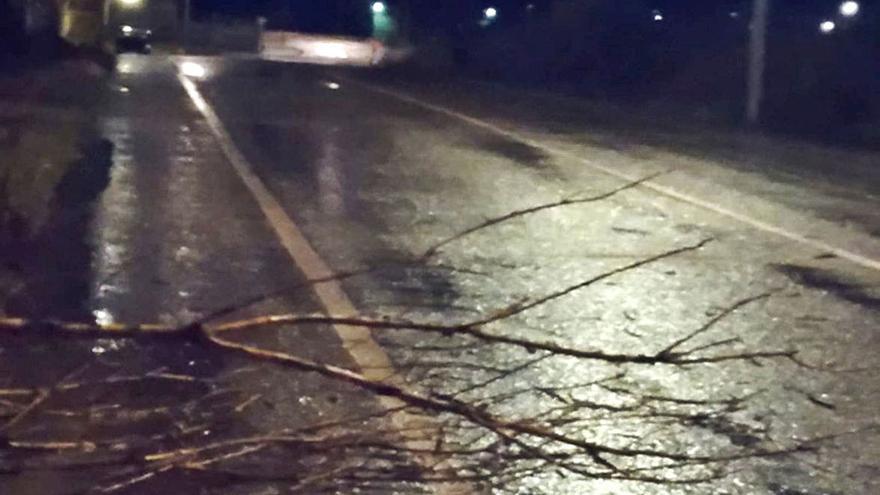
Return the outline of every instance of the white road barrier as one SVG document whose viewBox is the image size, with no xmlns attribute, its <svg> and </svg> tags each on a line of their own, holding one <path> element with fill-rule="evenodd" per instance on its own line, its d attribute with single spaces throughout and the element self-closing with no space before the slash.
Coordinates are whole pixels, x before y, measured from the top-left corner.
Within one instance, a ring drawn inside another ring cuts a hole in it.
<svg viewBox="0 0 880 495">
<path fill-rule="evenodd" d="M 380 41 L 372 39 L 362 39 L 339 36 L 332 36 L 312 35 L 294 32 L 274 31 L 265 31 L 261 37 L 261 55 L 264 59 L 274 61 L 336 65 L 366 66 L 377 65 L 385 59 L 386 47 Z"/>
</svg>

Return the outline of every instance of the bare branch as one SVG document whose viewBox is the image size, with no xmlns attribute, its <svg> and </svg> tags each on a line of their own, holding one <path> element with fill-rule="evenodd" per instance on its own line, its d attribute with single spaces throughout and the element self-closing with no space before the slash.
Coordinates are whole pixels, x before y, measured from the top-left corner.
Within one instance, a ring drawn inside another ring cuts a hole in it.
<svg viewBox="0 0 880 495">
<path fill-rule="evenodd" d="M 667 356 L 673 354 L 674 350 L 698 336 L 710 330 L 718 323 L 745 306 L 755 302 L 769 298 L 774 293 L 779 291 L 774 291 L 761 294 L 743 299 L 726 308 L 702 326 L 686 336 L 674 342 L 659 352 L 657 356 Z M 689 354 L 697 351 L 695 350 L 683 352 Z"/>
<path fill-rule="evenodd" d="M 13 418 L 0 428 L 0 435 L 6 434 L 8 431 L 19 423 L 28 415 L 34 411 L 48 399 L 50 395 L 49 390 L 45 389 L 38 389 L 36 396 L 29 405 L 28 405 L 17 414 Z"/>
<path fill-rule="evenodd" d="M 741 340 L 732 337 L 694 346 L 693 342 L 748 304 L 770 297 L 771 293 L 750 297 L 730 305 L 697 329 L 667 345 L 658 353 L 631 353 L 579 348 L 517 336 L 516 316 L 621 274 L 698 249 L 711 242 L 711 238 L 621 266 L 534 299 L 488 312 L 475 319 L 435 323 L 356 315 L 294 314 L 267 315 L 215 323 L 243 306 L 228 306 L 185 326 L 142 324 L 91 324 L 0 318 L 0 338 L 26 332 L 55 337 L 150 340 L 180 342 L 317 375 L 381 398 L 379 411 L 280 432 L 199 436 L 205 430 L 219 431 L 227 418 L 245 413 L 264 396 L 261 390 L 232 390 L 220 386 L 224 378 L 205 379 L 158 370 L 145 374 L 61 383 L 49 387 L 0 389 L 2 415 L 10 419 L 0 430 L 3 435 L 44 406 L 50 393 L 66 400 L 141 382 L 191 385 L 203 394 L 189 401 L 145 409 L 136 403 L 95 403 L 40 410 L 40 418 L 67 423 L 84 419 L 103 426 L 139 421 L 151 414 L 163 414 L 170 430 L 139 438 L 46 439 L 4 438 L 0 450 L 13 456 L 0 465 L 0 470 L 67 468 L 102 464 L 125 467 L 93 489 L 96 494 L 122 492 L 172 471 L 243 483 L 258 483 L 274 479 L 296 484 L 302 492 L 319 492 L 328 486 L 381 486 L 402 481 L 418 483 L 502 483 L 551 470 L 587 478 L 670 484 L 696 484 L 719 478 L 729 463 L 744 459 L 798 454 L 814 447 L 813 441 L 774 444 L 761 428 L 748 429 L 750 443 L 694 448 L 655 447 L 656 435 L 697 427 L 723 438 L 732 429 L 754 427 L 733 422 L 733 413 L 743 411 L 750 396 L 716 399 L 672 397 L 646 391 L 622 379 L 647 365 L 681 366 L 774 358 L 800 363 L 794 350 L 719 351 Z M 438 339 L 421 339 L 409 348 L 419 353 L 501 349 L 503 359 L 490 361 L 433 355 L 406 361 L 418 379 L 413 385 L 397 379 L 372 380 L 361 371 L 304 358 L 295 352 L 268 349 L 245 340 L 253 330 L 270 327 L 280 330 L 327 325 L 357 326 L 374 331 L 398 331 L 457 338 L 444 347 Z M 522 385 L 503 382 L 519 374 L 537 374 L 539 365 L 557 357 L 596 362 L 592 379 L 565 379 Z M 278 454 L 328 458 L 315 468 L 262 473 L 245 469 Z M 441 243 L 438 248 L 479 230 L 538 210 L 594 200 L 598 197 L 545 205 L 499 218 Z M 608 440 L 596 433 L 601 427 L 628 422 L 648 425 L 648 431 L 636 435 L 626 431 Z M 430 419 L 403 423 L 393 418 L 398 412 Z M 423 366 L 444 374 L 430 381 L 419 377 Z M 521 413 L 520 400 L 538 404 Z M 308 284 L 336 280 L 351 272 Z M 605 195 L 637 186 L 640 181 Z"/>
<path fill-rule="evenodd" d="M 635 188 L 668 172 L 664 171 L 650 175 L 641 179 L 631 182 L 612 190 L 598 195 L 581 198 L 570 198 L 514 211 L 498 217 L 492 218 L 436 243 L 425 252 L 421 258 L 426 261 L 434 256 L 445 246 L 484 229 L 504 223 L 508 221 L 542 211 L 561 207 L 601 201 L 612 197 L 627 190 Z"/>
<path fill-rule="evenodd" d="M 503 309 L 488 317 L 471 323 L 470 326 L 481 326 L 517 315 L 595 284 L 619 274 L 623 273 L 666 259 L 685 253 L 696 251 L 702 248 L 714 240 L 710 238 L 703 240 L 696 244 L 675 249 L 628 264 L 552 293 L 530 302 L 516 304 Z"/>
</svg>

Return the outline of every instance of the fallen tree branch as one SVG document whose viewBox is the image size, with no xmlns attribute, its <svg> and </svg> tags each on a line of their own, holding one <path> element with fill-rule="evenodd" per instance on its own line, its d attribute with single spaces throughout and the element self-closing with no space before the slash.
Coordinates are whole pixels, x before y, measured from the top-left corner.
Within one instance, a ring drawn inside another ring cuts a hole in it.
<svg viewBox="0 0 880 495">
<path fill-rule="evenodd" d="M 674 354 L 674 350 L 679 347 L 692 340 L 696 337 L 712 329 L 718 323 L 740 309 L 752 303 L 762 300 L 768 299 L 773 294 L 779 291 L 772 291 L 743 299 L 724 309 L 717 315 L 702 326 L 696 330 L 676 341 L 657 353 L 658 356 L 666 356 Z M 686 354 L 696 351 L 685 351 Z"/>
<path fill-rule="evenodd" d="M 637 187 L 668 172 L 664 171 L 650 175 L 641 179 L 631 182 L 612 190 L 598 195 L 581 198 L 567 198 L 555 202 L 543 204 L 514 211 L 498 217 L 492 218 L 438 242 L 425 251 L 420 259 L 427 260 L 433 257 L 444 247 L 450 244 L 479 231 L 522 217 L 542 211 L 563 207 L 601 201 L 612 197 L 620 193 Z"/>
<path fill-rule="evenodd" d="M 331 459 L 353 455 L 378 463 L 359 465 L 358 472 L 328 470 L 287 476 L 288 481 L 320 483 L 327 472 L 352 480 L 439 482 L 443 480 L 497 480 L 542 469 L 559 470 L 588 479 L 626 480 L 668 484 L 705 482 L 721 475 L 712 468 L 676 478 L 666 476 L 666 470 L 720 465 L 744 459 L 797 454 L 813 447 L 807 440 L 790 445 L 728 446 L 702 450 L 656 447 L 644 438 L 624 436 L 608 441 L 594 435 L 596 425 L 609 419 L 647 422 L 658 431 L 665 422 L 678 427 L 691 427 L 729 412 L 740 406 L 747 397 L 716 401 L 669 397 L 609 385 L 627 372 L 611 374 L 601 365 L 604 377 L 564 386 L 549 384 L 508 388 L 502 382 L 519 374 L 532 373 L 539 364 L 553 358 L 572 358 L 610 366 L 614 370 L 657 365 L 682 366 L 780 357 L 799 363 L 794 350 L 766 350 L 717 353 L 718 348 L 739 342 L 735 337 L 681 349 L 748 304 L 770 297 L 770 293 L 743 299 L 724 309 L 704 324 L 655 353 L 606 352 L 520 337 L 497 324 L 618 275 L 704 247 L 711 238 L 621 266 L 534 299 L 502 308 L 470 321 L 434 323 L 353 315 L 296 314 L 267 315 L 215 324 L 213 320 L 235 311 L 231 305 L 185 326 L 76 323 L 0 318 L 0 338 L 26 333 L 83 339 L 128 339 L 179 342 L 318 375 L 377 397 L 388 397 L 396 407 L 387 407 L 370 418 L 379 422 L 398 412 L 431 414 L 431 428 L 420 424 L 393 424 L 394 428 L 369 430 L 385 438 L 344 431 L 359 420 L 347 418 L 295 432 L 198 441 L 196 436 L 220 416 L 215 412 L 174 422 L 175 433 L 138 442 L 109 439 L 40 441 L 17 438 L 5 438 L 0 450 L 23 453 L 28 462 L 9 466 L 40 466 L 39 461 L 60 453 L 78 457 L 79 466 L 92 462 L 125 464 L 127 476 L 95 488 L 100 493 L 119 492 L 175 470 L 245 479 L 250 475 L 238 473 L 228 465 L 283 445 L 296 454 L 318 452 Z M 417 344 L 422 352 L 498 346 L 518 352 L 516 360 L 483 362 L 428 359 L 414 362 L 444 371 L 451 367 L 467 375 L 465 384 L 452 386 L 452 376 L 442 377 L 443 385 L 429 390 L 394 380 L 372 380 L 357 371 L 299 356 L 295 350 L 282 352 L 245 342 L 250 331 L 266 327 L 285 328 L 323 325 L 357 326 L 374 331 L 403 331 L 458 338 L 453 345 Z M 50 393 L 86 391 L 91 386 L 117 386 L 152 380 L 162 384 L 212 385 L 210 396 L 226 393 L 213 387 L 215 381 L 161 371 L 140 375 L 61 384 L 45 388 L 0 390 L 13 417 L 0 432 L 4 433 L 42 407 Z M 503 412 L 515 400 L 528 394 L 553 403 L 526 414 Z M 247 395 L 222 402 L 224 410 L 237 415 L 261 399 L 261 394 L 249 389 Z M 582 395 L 592 385 L 619 395 L 605 400 Z M 431 459 L 410 471 L 405 459 Z M 469 402 L 460 397 L 479 390 L 487 393 Z M 458 443 L 447 442 L 450 431 L 459 437 Z M 69 417 L 76 417 L 77 410 L 60 410 Z M 414 435 L 429 442 L 406 442 Z M 518 463 L 514 468 L 502 465 L 506 461 Z M 84 417 L 94 419 L 91 408 Z"/>
</svg>

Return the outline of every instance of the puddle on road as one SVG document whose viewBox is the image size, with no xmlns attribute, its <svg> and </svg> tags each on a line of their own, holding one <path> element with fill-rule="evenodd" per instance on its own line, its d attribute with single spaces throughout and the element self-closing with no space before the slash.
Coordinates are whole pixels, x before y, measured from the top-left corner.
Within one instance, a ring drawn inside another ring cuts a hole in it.
<svg viewBox="0 0 880 495">
<path fill-rule="evenodd" d="M 109 184 L 112 162 L 113 144 L 105 140 L 97 140 L 83 147 L 82 158 L 70 166 L 69 170 L 56 186 L 51 199 L 51 208 L 46 225 L 32 238 L 21 239 L 7 248 L 1 255 L 6 262 L 22 271 L 26 279 L 24 288 L 4 301 L 6 313 L 21 316 L 38 318 L 48 316 L 76 320 L 88 319 L 89 314 L 84 305 L 89 293 L 91 251 L 85 239 L 93 203 Z"/>
<path fill-rule="evenodd" d="M 793 264 L 775 264 L 771 267 L 785 275 L 791 280 L 799 285 L 824 291 L 839 298 L 875 311 L 880 311 L 880 298 L 873 294 L 870 287 L 846 279 L 842 276 L 830 270 Z"/>
<path fill-rule="evenodd" d="M 837 493 L 825 492 L 815 492 L 786 485 L 783 484 L 771 483 L 768 487 L 773 495 L 841 495 Z"/>
<path fill-rule="evenodd" d="M 691 420 L 693 425 L 699 427 L 706 429 L 717 435 L 724 436 L 728 438 L 732 445 L 743 447 L 751 447 L 758 446 L 764 439 L 762 438 L 763 432 L 757 430 L 753 427 L 733 421 L 728 417 L 723 415 L 711 416 L 713 415 L 696 416 Z"/>
<path fill-rule="evenodd" d="M 446 272 L 428 267 L 414 265 L 409 266 L 405 265 L 389 265 L 376 273 L 388 287 L 389 302 L 411 309 L 417 308 L 440 311 L 461 310 L 455 305 L 460 296 Z"/>
<path fill-rule="evenodd" d="M 314 161 L 318 155 L 318 151 L 298 130 L 293 124 L 287 125 L 268 123 L 257 123 L 252 126 L 249 141 L 256 143 L 256 149 L 266 157 L 265 163 L 274 165 L 289 173 L 310 173 L 308 165 Z"/>
<path fill-rule="evenodd" d="M 493 135 L 485 135 L 476 138 L 475 143 L 476 147 L 483 150 L 531 168 L 542 169 L 548 168 L 550 164 L 549 155 L 540 149 L 530 145 L 502 137 Z"/>
</svg>

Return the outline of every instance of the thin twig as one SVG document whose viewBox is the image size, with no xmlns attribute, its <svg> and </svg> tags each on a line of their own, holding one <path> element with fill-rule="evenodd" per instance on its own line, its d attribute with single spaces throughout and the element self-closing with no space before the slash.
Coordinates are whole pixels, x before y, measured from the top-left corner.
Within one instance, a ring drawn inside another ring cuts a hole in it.
<svg viewBox="0 0 880 495">
<path fill-rule="evenodd" d="M 699 328 L 687 335 L 675 341 L 658 353 L 657 356 L 667 356 L 673 354 L 673 351 L 689 341 L 713 328 L 716 324 L 743 307 L 755 302 L 769 298 L 775 291 L 752 296 L 741 300 L 726 308 Z M 694 350 L 687 353 L 695 352 Z"/>
<path fill-rule="evenodd" d="M 526 303 L 519 303 L 505 308 L 486 318 L 471 323 L 470 326 L 481 326 L 517 315 L 590 286 L 619 274 L 623 273 L 666 259 L 685 253 L 700 250 L 714 240 L 708 237 L 696 244 L 675 249 L 634 262 L 603 273 L 599 275 Z"/>
<path fill-rule="evenodd" d="M 0 435 L 5 434 L 41 405 L 49 398 L 50 394 L 49 389 L 37 389 L 37 395 L 24 409 L 19 412 L 9 421 L 0 428 Z"/>
<path fill-rule="evenodd" d="M 434 256 L 445 246 L 484 229 L 524 216 L 546 210 L 567 206 L 596 202 L 607 199 L 627 190 L 635 188 L 666 173 L 665 170 L 626 184 L 610 191 L 594 196 L 582 198 L 569 198 L 550 203 L 543 204 L 514 211 L 498 217 L 492 218 L 471 227 L 463 231 L 438 242 L 425 251 L 421 258 L 426 261 Z"/>
</svg>

